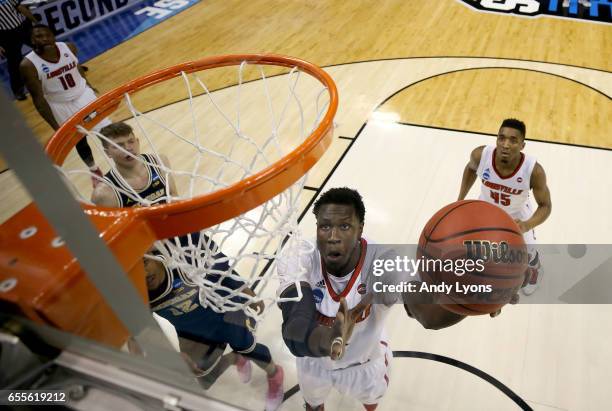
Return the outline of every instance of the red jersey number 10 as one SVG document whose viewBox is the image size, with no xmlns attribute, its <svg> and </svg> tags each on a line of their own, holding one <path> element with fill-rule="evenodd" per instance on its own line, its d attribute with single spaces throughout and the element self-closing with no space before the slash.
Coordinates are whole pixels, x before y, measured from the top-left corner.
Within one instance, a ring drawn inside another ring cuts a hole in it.
<svg viewBox="0 0 612 411">
<path fill-rule="evenodd" d="M 65 91 L 76 86 L 76 83 L 71 73 L 68 73 L 63 76 L 60 76 L 59 79 Z"/>
</svg>

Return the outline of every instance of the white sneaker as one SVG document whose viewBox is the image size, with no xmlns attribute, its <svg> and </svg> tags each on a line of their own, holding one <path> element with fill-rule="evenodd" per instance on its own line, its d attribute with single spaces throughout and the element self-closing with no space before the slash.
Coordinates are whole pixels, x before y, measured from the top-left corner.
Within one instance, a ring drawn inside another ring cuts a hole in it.
<svg viewBox="0 0 612 411">
<path fill-rule="evenodd" d="M 591 7 L 591 5 L 590 1 L 586 0 L 579 0 L 579 3 L 584 6 L 587 7 Z"/>
<path fill-rule="evenodd" d="M 570 4 L 570 1 L 568 0 L 564 0 L 562 4 L 563 9 L 564 8 L 568 8 Z"/>
<path fill-rule="evenodd" d="M 522 289 L 523 294 L 526 296 L 532 295 L 536 291 L 539 286 L 539 282 L 541 279 L 543 271 L 541 267 L 537 269 L 531 267 L 529 268 L 530 274 L 530 278 L 528 282 Z"/>
</svg>

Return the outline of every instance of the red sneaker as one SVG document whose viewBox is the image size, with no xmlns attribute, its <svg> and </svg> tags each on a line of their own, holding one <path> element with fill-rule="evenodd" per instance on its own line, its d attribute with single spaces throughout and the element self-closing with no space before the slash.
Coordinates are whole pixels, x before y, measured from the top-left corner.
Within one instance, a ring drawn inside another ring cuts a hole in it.
<svg viewBox="0 0 612 411">
<path fill-rule="evenodd" d="M 273 411 L 277 410 L 283 401 L 284 397 L 284 390 L 283 386 L 284 378 L 284 371 L 280 365 L 276 365 L 276 373 L 272 377 L 268 377 L 268 390 L 266 400 L 266 404 L 265 411 Z"/>
<path fill-rule="evenodd" d="M 250 382 L 252 375 L 252 369 L 251 362 L 243 356 L 238 355 L 238 359 L 235 365 L 237 369 L 239 376 L 240 381 L 245 384 Z"/>
</svg>

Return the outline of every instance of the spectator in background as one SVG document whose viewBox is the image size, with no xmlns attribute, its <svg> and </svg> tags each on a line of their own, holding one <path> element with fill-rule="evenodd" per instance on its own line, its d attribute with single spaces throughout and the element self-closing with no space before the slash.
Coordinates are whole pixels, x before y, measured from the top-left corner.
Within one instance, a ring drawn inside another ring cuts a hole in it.
<svg viewBox="0 0 612 411">
<path fill-rule="evenodd" d="M 21 0 L 0 0 L 0 53 L 7 61 L 8 70 L 10 78 L 10 83 L 13 94 L 17 100 L 26 100 L 24 84 L 20 75 L 19 66 L 22 59 L 22 48 L 24 44 L 31 46 L 30 34 L 32 23 L 37 23 L 36 19 L 27 7 L 21 4 Z"/>
</svg>

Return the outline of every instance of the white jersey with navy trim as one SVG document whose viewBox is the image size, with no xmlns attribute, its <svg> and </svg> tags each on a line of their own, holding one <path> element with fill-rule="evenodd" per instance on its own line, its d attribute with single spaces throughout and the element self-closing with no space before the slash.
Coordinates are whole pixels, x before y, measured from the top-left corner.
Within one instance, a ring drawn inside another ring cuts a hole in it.
<svg viewBox="0 0 612 411">
<path fill-rule="evenodd" d="M 496 205 L 504 210 L 512 217 L 524 221 L 531 217 L 534 211 L 530 203 L 531 177 L 536 161 L 534 157 L 521 152 L 521 159 L 516 169 L 509 175 L 505 177 L 501 177 L 495 166 L 495 157 L 496 151 L 495 147 L 489 146 L 485 146 L 483 150 L 480 162 L 477 170 L 477 174 L 481 181 L 481 193 L 479 199 Z"/>
<path fill-rule="evenodd" d="M 56 46 L 58 50 L 59 58 L 58 62 L 52 62 L 44 59 L 32 51 L 25 56 L 35 67 L 37 71 L 39 80 L 41 81 L 45 99 L 49 102 L 56 103 L 65 103 L 79 98 L 85 91 L 88 87 L 85 79 L 80 73 L 78 69 L 78 60 L 66 43 L 60 42 L 56 42 Z"/>
<path fill-rule="evenodd" d="M 360 260 L 355 270 L 343 277 L 336 277 L 324 272 L 320 252 L 313 245 L 312 250 L 301 257 L 300 265 L 307 270 L 300 281 L 308 282 L 311 286 L 318 314 L 319 323 L 331 326 L 338 311 L 340 298 L 344 297 L 350 310 L 359 304 L 367 291 L 368 276 L 372 275 L 374 260 L 379 257 L 374 247 L 368 246 L 368 242 L 362 238 L 361 243 L 362 251 Z M 363 312 L 362 316 L 357 322 L 344 355 L 341 360 L 333 361 L 329 357 L 314 358 L 310 359 L 319 361 L 322 368 L 330 370 L 346 368 L 358 364 L 363 364 L 384 354 L 380 347 L 381 340 L 387 342 L 384 333 L 384 322 L 389 311 L 389 307 L 383 304 L 372 304 Z M 281 283 L 279 294 L 290 285 L 295 283 L 295 279 L 291 275 L 296 269 L 297 261 L 292 261 L 290 255 L 282 255 L 277 262 L 277 269 Z"/>
</svg>

